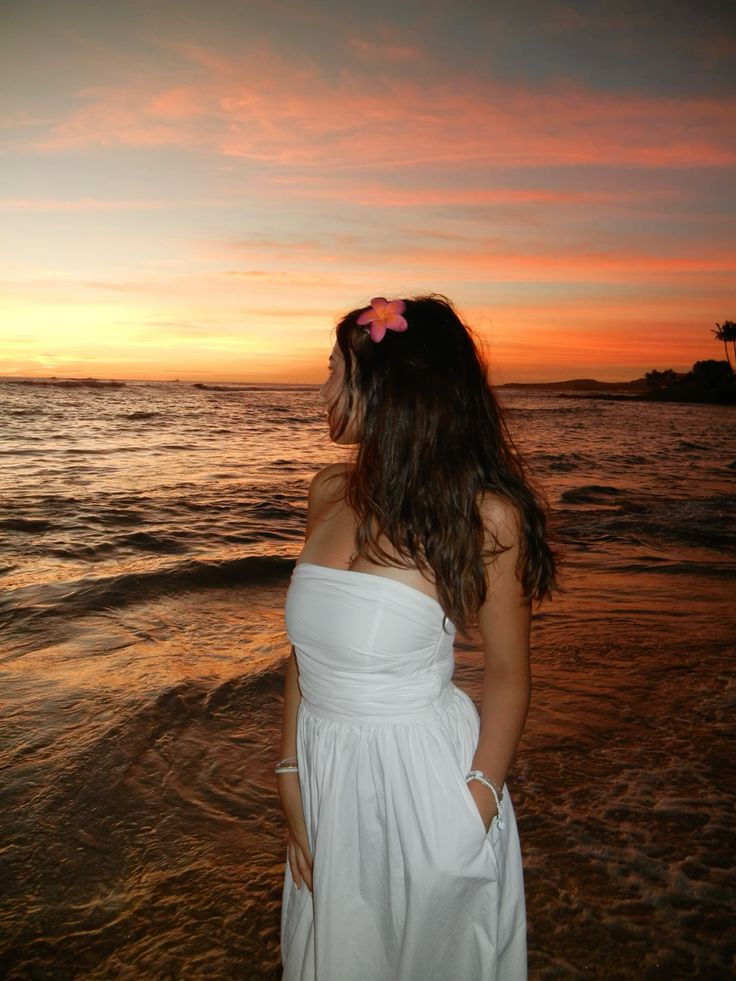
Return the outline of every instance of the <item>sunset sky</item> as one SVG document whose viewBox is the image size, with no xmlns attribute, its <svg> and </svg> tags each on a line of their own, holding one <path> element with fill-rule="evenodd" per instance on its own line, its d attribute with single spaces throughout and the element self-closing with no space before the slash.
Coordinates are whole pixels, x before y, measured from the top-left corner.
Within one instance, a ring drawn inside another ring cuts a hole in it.
<svg viewBox="0 0 736 981">
<path fill-rule="evenodd" d="M 337 316 L 377 295 L 396 297 L 435 291 L 447 294 L 487 341 L 494 382 L 634 378 L 653 368 L 686 370 L 698 359 L 726 357 L 710 331 L 716 321 L 736 318 L 736 19 L 725 2 L 384 2 L 209 0 L 41 0 L 0 4 L 2 293 L 0 304 L 0 375 L 315 382 L 323 378 Z"/>
</svg>

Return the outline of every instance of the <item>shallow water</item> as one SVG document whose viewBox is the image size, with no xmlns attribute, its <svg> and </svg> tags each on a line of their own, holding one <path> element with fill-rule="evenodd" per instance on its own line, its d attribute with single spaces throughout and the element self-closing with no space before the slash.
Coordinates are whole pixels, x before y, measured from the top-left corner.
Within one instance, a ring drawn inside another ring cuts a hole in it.
<svg viewBox="0 0 736 981">
<path fill-rule="evenodd" d="M 282 673 L 288 647 L 281 614 L 291 563 L 300 548 L 307 480 L 339 452 L 327 442 L 315 389 L 251 388 L 225 392 L 147 383 L 108 391 L 0 385 L 1 687 L 2 973 L 9 978 L 278 978 L 278 920 L 285 841 L 272 773 L 280 726 Z M 535 614 L 533 628 L 534 694 L 529 720 L 510 782 L 525 858 L 531 978 L 717 978 L 731 976 L 734 966 L 733 754 L 736 536 L 736 409 L 593 401 L 518 391 L 500 394 L 514 436 L 549 493 L 564 554 L 563 592 Z M 467 637 L 458 644 L 456 681 L 478 701 L 482 679 L 477 642 Z"/>
</svg>

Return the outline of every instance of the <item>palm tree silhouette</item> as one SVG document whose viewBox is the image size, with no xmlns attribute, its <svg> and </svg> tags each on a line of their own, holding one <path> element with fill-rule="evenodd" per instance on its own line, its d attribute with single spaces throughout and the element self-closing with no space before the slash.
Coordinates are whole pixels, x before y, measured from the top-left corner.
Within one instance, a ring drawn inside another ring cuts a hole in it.
<svg viewBox="0 0 736 981">
<path fill-rule="evenodd" d="M 728 362 L 732 372 L 736 372 L 736 368 L 731 363 L 731 358 L 728 347 L 728 342 L 730 341 L 734 350 L 734 360 L 736 363 L 736 322 L 730 321 L 725 321 L 721 324 L 715 324 L 716 329 L 711 331 L 715 334 L 715 339 L 723 342 Z"/>
</svg>

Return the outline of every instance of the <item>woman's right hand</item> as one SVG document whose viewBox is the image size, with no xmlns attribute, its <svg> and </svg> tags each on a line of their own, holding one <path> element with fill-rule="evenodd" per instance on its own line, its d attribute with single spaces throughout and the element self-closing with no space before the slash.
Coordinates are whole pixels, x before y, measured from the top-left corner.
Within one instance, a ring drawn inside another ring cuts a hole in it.
<svg viewBox="0 0 736 981">
<path fill-rule="evenodd" d="M 312 856 L 306 841 L 299 841 L 289 829 L 288 836 L 288 854 L 292 877 L 297 887 L 301 889 L 301 883 L 305 882 L 310 892 L 312 891 Z"/>
<path fill-rule="evenodd" d="M 292 876 L 298 889 L 303 881 L 307 883 L 307 889 L 312 890 L 312 870 L 313 858 L 309 844 L 306 825 L 304 818 L 300 787 L 297 773 L 277 774 L 278 791 L 288 826 L 288 855 Z"/>
</svg>

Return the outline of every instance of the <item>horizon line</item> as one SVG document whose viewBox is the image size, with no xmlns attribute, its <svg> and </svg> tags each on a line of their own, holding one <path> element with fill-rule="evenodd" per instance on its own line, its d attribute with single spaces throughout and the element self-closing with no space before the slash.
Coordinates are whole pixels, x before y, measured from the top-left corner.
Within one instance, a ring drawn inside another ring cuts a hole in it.
<svg viewBox="0 0 736 981">
<path fill-rule="evenodd" d="M 321 382 L 288 382 L 276 380 L 242 381 L 223 379 L 208 379 L 201 381 L 159 378 L 82 376 L 74 375 L 65 376 L 53 375 L 25 375 L 0 373 L 0 380 L 41 381 L 67 381 L 113 383 L 129 382 L 149 384 L 214 385 L 237 385 L 242 387 L 263 385 L 298 388 L 321 388 Z M 644 375 L 634 378 L 614 381 L 597 379 L 590 377 L 578 377 L 545 381 L 511 381 L 500 383 L 489 382 L 492 388 L 498 388 L 515 386 L 524 387 L 538 387 L 587 382 L 608 386 L 627 385 L 646 380 Z"/>
</svg>

